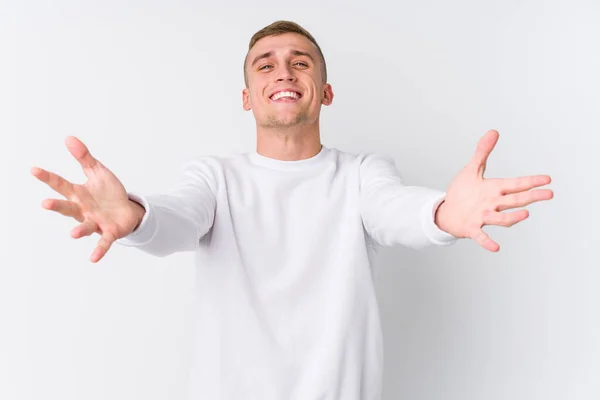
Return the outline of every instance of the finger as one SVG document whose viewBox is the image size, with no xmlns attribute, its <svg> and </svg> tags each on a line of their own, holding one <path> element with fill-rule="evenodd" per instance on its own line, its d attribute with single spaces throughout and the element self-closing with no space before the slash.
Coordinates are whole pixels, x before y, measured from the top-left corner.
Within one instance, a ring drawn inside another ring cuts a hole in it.
<svg viewBox="0 0 600 400">
<path fill-rule="evenodd" d="M 479 231 L 475 233 L 472 237 L 472 239 L 485 249 L 490 251 L 495 252 L 499 251 L 499 245 L 488 236 L 483 230 L 479 230 Z"/>
<path fill-rule="evenodd" d="M 90 260 L 93 262 L 97 262 L 104 257 L 110 248 L 112 244 L 115 240 L 113 235 L 105 233 L 103 234 L 98 242 L 97 246 L 91 256 Z"/>
<path fill-rule="evenodd" d="M 68 181 L 60 176 L 56 174 L 43 169 L 38 167 L 32 167 L 31 170 L 32 175 L 36 177 L 39 180 L 45 183 L 57 192 L 68 198 L 72 195 L 73 191 L 73 184 Z"/>
<path fill-rule="evenodd" d="M 524 207 L 532 203 L 540 201 L 549 200 L 553 198 L 553 191 L 546 189 L 536 189 L 538 190 L 533 190 L 516 193 L 503 196 L 500 198 L 498 206 L 496 208 L 497 211 L 502 211 L 507 209 Z"/>
<path fill-rule="evenodd" d="M 80 164 L 84 170 L 89 169 L 93 169 L 98 165 L 98 161 L 92 156 L 88 149 L 86 145 L 74 136 L 68 136 L 65 141 L 65 143 L 69 151 L 72 155 Z"/>
<path fill-rule="evenodd" d="M 88 219 L 83 222 L 71 230 L 71 236 L 76 239 L 87 236 L 99 231 L 98 225 L 94 222 Z"/>
<path fill-rule="evenodd" d="M 486 164 L 489 156 L 496 144 L 499 138 L 499 133 L 495 130 L 490 130 L 480 139 L 478 143 L 473 157 L 471 161 L 471 165 L 478 173 L 479 177 L 483 177 L 486 168 Z"/>
<path fill-rule="evenodd" d="M 535 175 L 533 176 L 528 176 L 509 179 L 501 179 L 495 180 L 499 183 L 502 194 L 508 194 L 521 192 L 529 190 L 537 187 L 544 186 L 551 183 L 551 177 L 547 175 Z"/>
<path fill-rule="evenodd" d="M 54 199 L 45 199 L 42 203 L 42 207 L 48 210 L 57 212 L 65 216 L 72 217 L 80 222 L 84 221 L 80 206 L 74 202 L 66 200 Z"/>
<path fill-rule="evenodd" d="M 497 212 L 490 212 L 485 214 L 483 218 L 483 223 L 486 225 L 495 225 L 499 226 L 508 227 L 512 226 L 519 222 L 523 221 L 524 219 L 528 218 L 529 214 L 529 210 L 520 210 L 512 212 L 507 213 Z"/>
</svg>

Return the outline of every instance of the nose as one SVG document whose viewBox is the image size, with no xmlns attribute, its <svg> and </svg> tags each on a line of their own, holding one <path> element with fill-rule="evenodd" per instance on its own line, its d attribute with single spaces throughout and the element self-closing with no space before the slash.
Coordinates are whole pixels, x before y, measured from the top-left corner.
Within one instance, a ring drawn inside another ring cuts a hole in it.
<svg viewBox="0 0 600 400">
<path fill-rule="evenodd" d="M 279 82 L 285 81 L 292 82 L 296 80 L 296 78 L 293 73 L 292 69 L 288 66 L 284 66 L 280 68 L 276 77 L 276 81 Z"/>
</svg>

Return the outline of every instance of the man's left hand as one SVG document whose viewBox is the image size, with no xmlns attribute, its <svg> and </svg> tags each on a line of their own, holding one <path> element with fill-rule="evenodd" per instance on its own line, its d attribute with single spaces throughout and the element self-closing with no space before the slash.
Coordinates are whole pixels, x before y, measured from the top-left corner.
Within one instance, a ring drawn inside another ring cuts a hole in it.
<svg viewBox="0 0 600 400">
<path fill-rule="evenodd" d="M 469 163 L 460 171 L 450 184 L 447 190 L 445 199 L 436 211 L 435 222 L 440 229 L 458 238 L 470 238 L 474 240 L 485 249 L 494 252 L 499 251 L 499 245 L 482 230 L 483 225 L 495 225 L 509 227 L 527 218 L 530 214 L 526 209 L 505 213 L 501 211 L 525 206 L 535 202 L 553 198 L 553 191 L 548 189 L 529 190 L 551 183 L 551 178 L 547 175 L 537 175 L 506 179 L 484 178 L 487 160 L 498 140 L 499 136 L 498 131 L 490 130 L 480 139 L 473 157 Z"/>
</svg>

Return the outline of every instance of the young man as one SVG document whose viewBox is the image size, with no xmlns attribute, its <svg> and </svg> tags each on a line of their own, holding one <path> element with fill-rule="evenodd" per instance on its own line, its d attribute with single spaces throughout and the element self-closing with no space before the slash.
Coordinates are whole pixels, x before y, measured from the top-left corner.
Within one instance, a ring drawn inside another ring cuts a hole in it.
<svg viewBox="0 0 600 400">
<path fill-rule="evenodd" d="M 444 192 L 403 184 L 391 159 L 375 154 L 351 154 L 320 144 L 319 118 L 321 106 L 331 104 L 334 96 L 321 50 L 312 36 L 295 22 L 277 21 L 253 35 L 244 65 L 246 86 L 242 94 L 244 110 L 252 110 L 256 121 L 257 151 L 225 157 L 202 156 L 185 165 L 179 184 L 169 194 L 146 196 L 127 192 L 119 180 L 90 153 L 84 144 L 70 136 L 65 143 L 90 180 L 82 185 L 75 185 L 54 174 L 35 167 L 31 173 L 68 199 L 46 199 L 42 206 L 82 222 L 71 232 L 74 239 L 98 233 L 102 236 L 90 260 L 97 263 L 114 242 L 160 256 L 188 250 L 197 252 L 197 306 L 194 363 L 192 371 L 190 399 L 330 400 L 373 400 L 381 397 L 383 353 L 380 322 L 371 268 L 374 254 L 380 246 L 404 245 L 419 249 L 429 245 L 447 246 L 462 238 L 470 238 L 489 251 L 498 251 L 499 246 L 481 230 L 484 225 L 510 226 L 528 217 L 526 209 L 504 214 L 500 212 L 553 198 L 551 189 L 529 190 L 550 183 L 549 176 L 533 176 L 514 179 L 483 179 L 487 159 L 499 136 L 493 129 L 481 139 L 473 157 Z"/>
</svg>

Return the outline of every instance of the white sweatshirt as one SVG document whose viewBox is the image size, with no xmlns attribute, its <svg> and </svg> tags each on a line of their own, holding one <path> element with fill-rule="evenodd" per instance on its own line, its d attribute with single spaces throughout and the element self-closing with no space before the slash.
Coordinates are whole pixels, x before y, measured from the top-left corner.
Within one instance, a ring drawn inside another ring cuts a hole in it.
<svg viewBox="0 0 600 400">
<path fill-rule="evenodd" d="M 116 243 L 138 248 L 158 257 L 181 251 L 196 251 L 197 309 L 190 400 L 377 400 L 381 398 L 383 356 L 381 327 L 372 272 L 373 257 L 379 246 L 403 245 L 419 249 L 429 245 L 450 245 L 458 239 L 437 228 L 433 215 L 446 193 L 426 188 L 404 185 L 391 158 L 375 154 L 352 154 L 324 146 L 313 158 L 296 161 L 282 161 L 265 157 L 255 152 L 222 157 L 204 156 L 184 164 L 180 183 L 168 194 L 142 196 L 129 192 L 130 198 L 142 204 L 147 211 L 138 229 Z"/>
</svg>

